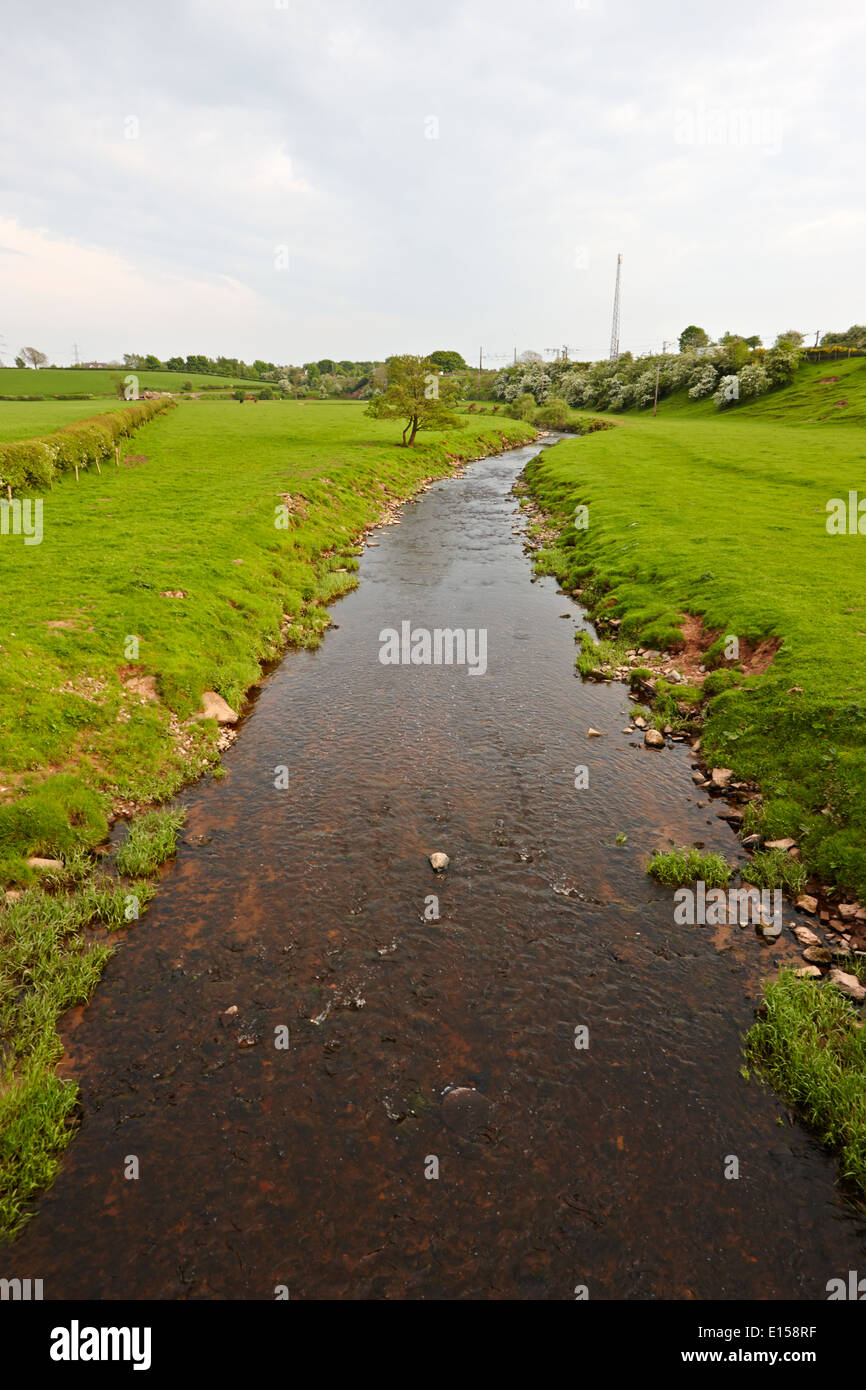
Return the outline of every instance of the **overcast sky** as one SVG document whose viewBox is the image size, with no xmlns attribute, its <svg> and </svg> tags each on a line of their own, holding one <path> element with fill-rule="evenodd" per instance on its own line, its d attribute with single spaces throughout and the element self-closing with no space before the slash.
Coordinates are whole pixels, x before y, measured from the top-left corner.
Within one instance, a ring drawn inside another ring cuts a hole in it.
<svg viewBox="0 0 866 1390">
<path fill-rule="evenodd" d="M 686 0 L 216 0 L 174 0 L 166 5 L 4 2 L 0 87 L 3 135 L 0 216 L 0 350 L 6 363 L 26 343 L 58 361 L 114 358 L 127 351 L 220 354 L 291 362 L 456 348 L 472 360 L 567 344 L 573 357 L 607 355 L 617 251 L 623 253 L 622 347 L 656 350 L 689 323 L 769 337 L 790 326 L 812 334 L 866 320 L 864 169 L 866 10 L 863 0 L 729 0 L 721 7 Z"/>
</svg>

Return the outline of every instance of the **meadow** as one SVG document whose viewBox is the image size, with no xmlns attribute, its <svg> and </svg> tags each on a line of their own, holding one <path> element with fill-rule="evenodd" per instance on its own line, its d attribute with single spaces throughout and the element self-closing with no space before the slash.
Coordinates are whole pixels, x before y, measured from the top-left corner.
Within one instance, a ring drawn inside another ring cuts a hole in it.
<svg viewBox="0 0 866 1390">
<path fill-rule="evenodd" d="M 129 403 L 117 397 L 113 399 L 76 401 L 0 402 L 0 443 L 39 437 L 48 434 L 73 421 L 124 408 Z"/>
</svg>

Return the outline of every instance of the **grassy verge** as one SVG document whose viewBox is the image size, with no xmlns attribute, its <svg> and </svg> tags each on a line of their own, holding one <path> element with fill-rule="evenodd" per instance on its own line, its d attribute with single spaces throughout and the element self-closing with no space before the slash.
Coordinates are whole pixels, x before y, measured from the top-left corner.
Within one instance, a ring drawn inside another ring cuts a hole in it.
<svg viewBox="0 0 866 1390">
<path fill-rule="evenodd" d="M 860 361 L 847 367 L 845 424 L 819 405 L 828 387 L 804 382 L 720 417 L 696 409 L 621 417 L 615 429 L 549 448 L 527 468 L 526 482 L 534 499 L 557 524 L 560 534 L 540 557 L 540 567 L 560 579 L 596 617 L 619 619 L 617 639 L 659 650 L 681 650 L 687 616 L 700 619 L 707 676 L 703 694 L 710 697 L 702 739 L 702 757 L 760 786 L 763 797 L 757 828 L 768 838 L 794 837 L 808 873 L 849 893 L 866 896 L 866 600 L 861 579 L 866 536 L 827 533 L 827 502 L 863 485 L 862 436 L 857 425 L 866 402 L 866 364 Z M 769 638 L 780 646 L 764 674 L 750 674 L 748 665 L 719 656 L 728 635 L 752 652 Z M 577 530 L 573 521 L 578 503 L 589 507 L 589 526 Z M 784 403 L 790 391 L 792 410 L 788 421 Z"/>
<path fill-rule="evenodd" d="M 218 763 L 220 734 L 215 720 L 199 718 L 204 690 L 216 691 L 237 709 L 262 667 L 290 644 L 316 646 L 330 622 L 325 606 L 357 584 L 357 537 L 380 516 L 391 499 L 408 497 L 428 477 L 448 475 L 455 463 L 530 441 L 535 430 L 514 421 L 467 421 L 466 428 L 423 436 L 411 451 L 397 446 L 394 426 L 368 419 L 359 404 L 200 402 L 158 417 L 139 432 L 121 470 L 61 477 L 46 500 L 43 543 L 28 547 L 11 534 L 0 538 L 5 603 L 0 618 L 0 703 L 7 715 L 0 726 L 0 1236 L 17 1233 L 74 1131 L 76 1087 L 54 1074 L 61 1050 L 57 1024 L 66 1008 L 87 1001 L 113 948 L 107 933 L 134 923 L 152 895 L 158 866 L 173 854 L 181 816 L 167 809 L 135 817 L 108 875 L 92 853 L 105 842 L 111 817 L 169 800 L 181 786 Z M 62 869 L 45 871 L 27 863 L 34 856 L 62 861 Z"/>
<path fill-rule="evenodd" d="M 747 1061 L 795 1111 L 826 1145 L 839 1155 L 842 1174 L 862 1198 L 866 1200 L 866 1028 L 859 1026 L 858 1009 L 829 982 L 818 987 L 787 970 L 765 986 L 765 1000 L 757 1020 L 746 1039 L 745 1050 Z"/>
</svg>

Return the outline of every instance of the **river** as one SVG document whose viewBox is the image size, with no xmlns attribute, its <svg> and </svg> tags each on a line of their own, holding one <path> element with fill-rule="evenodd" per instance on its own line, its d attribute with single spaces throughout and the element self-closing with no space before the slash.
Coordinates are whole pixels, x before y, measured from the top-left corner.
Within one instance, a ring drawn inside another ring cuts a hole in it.
<svg viewBox="0 0 866 1390">
<path fill-rule="evenodd" d="M 627 689 L 575 678 L 573 632 L 585 619 L 549 578 L 533 582 L 510 488 L 538 444 L 481 461 L 417 498 L 362 556 L 359 588 L 333 607 L 336 624 L 317 652 L 294 651 L 264 680 L 236 743 L 223 755 L 227 777 L 188 789 L 185 837 L 149 912 L 127 935 L 89 1006 L 66 1021 L 64 1074 L 80 1079 L 83 1125 L 8 1264 L 44 1280 L 45 1298 L 271 1298 L 280 1286 L 294 1299 L 571 1299 L 584 1286 L 592 1299 L 825 1298 L 826 1280 L 866 1265 L 865 1223 L 836 1190 L 837 1166 L 762 1087 L 741 1077 L 741 1039 L 753 1016 L 761 979 L 786 952 L 745 930 L 674 925 L 672 895 L 644 873 L 650 850 L 699 840 L 736 858 L 737 838 L 693 785 L 688 744 L 652 751 L 626 732 Z M 486 671 L 455 665 L 382 665 L 380 631 L 403 624 L 487 631 Z M 440 849 L 452 858 L 446 875 L 434 875 L 426 856 Z M 447 1087 L 473 1088 L 475 1096 L 445 1100 Z M 587 766 L 589 786 L 574 787 L 578 765 Z"/>
</svg>

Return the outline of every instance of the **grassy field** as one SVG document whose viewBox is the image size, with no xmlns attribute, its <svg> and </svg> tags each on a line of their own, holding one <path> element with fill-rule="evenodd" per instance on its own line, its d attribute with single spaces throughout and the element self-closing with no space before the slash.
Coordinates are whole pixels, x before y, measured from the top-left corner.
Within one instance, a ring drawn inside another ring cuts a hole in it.
<svg viewBox="0 0 866 1390">
<path fill-rule="evenodd" d="M 171 807 L 138 815 L 107 874 L 90 854 L 106 837 L 111 812 L 163 801 L 218 761 L 216 721 L 195 719 L 205 690 L 217 691 L 236 709 L 266 660 L 289 644 L 316 645 L 330 620 L 325 605 L 356 585 L 356 536 L 395 497 L 408 497 L 427 476 L 448 474 L 454 459 L 479 457 L 534 437 L 532 429 L 510 420 L 467 419 L 465 428 L 420 435 L 414 449 L 401 449 L 396 425 L 367 418 L 358 403 L 198 402 L 183 405 L 148 424 L 122 449 L 123 467 L 60 477 L 45 501 L 42 545 L 25 546 L 20 536 L 0 536 L 3 595 L 0 632 L 0 900 L 4 883 L 13 892 L 0 914 L 0 1237 L 21 1228 L 33 1196 L 52 1180 L 60 1153 L 71 1137 L 76 1088 L 54 1075 L 61 1049 L 56 1026 L 65 1009 L 88 998 L 113 947 L 105 934 L 130 925 L 152 895 L 158 866 L 172 851 L 179 821 Z M 62 861 L 61 868 L 35 869 L 25 863 L 30 855 Z M 105 929 L 98 945 L 84 935 L 93 926 Z"/>
<path fill-rule="evenodd" d="M 708 759 L 760 784 L 766 797 L 759 826 L 773 838 L 790 835 L 800 843 L 807 868 L 824 881 L 866 897 L 866 590 L 863 583 L 864 536 L 828 534 L 826 503 L 860 487 L 866 496 L 866 444 L 860 423 L 866 414 L 866 362 L 838 363 L 832 375 L 844 375 L 849 415 L 821 412 L 823 368 L 808 368 L 791 388 L 724 414 L 672 400 L 656 420 L 644 413 L 621 416 L 617 428 L 549 449 L 527 470 L 531 491 L 566 526 L 560 543 L 541 560 L 569 586 L 584 586 L 586 600 L 622 619 L 621 636 L 659 649 L 679 642 L 684 613 L 702 617 L 708 649 L 718 633 L 754 643 L 775 635 L 782 643 L 767 673 L 742 679 L 731 669 L 727 688 L 711 702 L 702 748 Z M 589 504 L 590 525 L 584 532 L 568 524 L 577 503 Z"/>
<path fill-rule="evenodd" d="M 114 400 L 88 401 L 0 402 L 0 442 L 8 442 L 46 435 L 75 420 L 88 418 L 127 406 L 128 402 L 114 397 Z"/>
<path fill-rule="evenodd" d="M 81 369 L 48 367 L 38 370 L 23 368 L 0 368 L 0 396 L 46 396 L 88 394 L 101 397 L 116 397 L 116 377 L 124 378 L 131 370 L 139 378 L 139 390 L 150 390 L 180 392 L 185 382 L 190 382 L 194 391 L 208 385 L 229 389 L 239 385 L 253 391 L 257 383 L 250 381 L 214 375 L 120 367 L 107 369 Z"/>
</svg>

